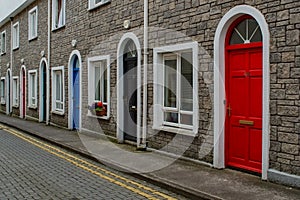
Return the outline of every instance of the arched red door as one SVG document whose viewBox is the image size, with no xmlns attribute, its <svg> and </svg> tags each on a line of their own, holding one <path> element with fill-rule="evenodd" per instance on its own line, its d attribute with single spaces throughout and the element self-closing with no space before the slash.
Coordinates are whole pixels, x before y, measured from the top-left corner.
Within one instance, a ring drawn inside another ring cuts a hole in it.
<svg viewBox="0 0 300 200">
<path fill-rule="evenodd" d="M 256 21 L 249 16 L 245 15 L 236 20 L 229 29 L 226 39 L 226 89 L 227 107 L 226 126 L 225 141 L 226 165 L 251 171 L 261 173 L 262 153 L 262 37 L 260 28 Z"/>
</svg>

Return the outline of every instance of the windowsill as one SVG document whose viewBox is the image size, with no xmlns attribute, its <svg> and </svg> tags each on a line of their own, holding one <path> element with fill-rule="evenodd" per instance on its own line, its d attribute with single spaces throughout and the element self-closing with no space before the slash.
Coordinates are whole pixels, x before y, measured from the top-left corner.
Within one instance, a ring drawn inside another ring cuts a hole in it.
<svg viewBox="0 0 300 200">
<path fill-rule="evenodd" d="M 32 37 L 27 40 L 30 42 L 35 40 L 39 37 L 38 36 L 34 36 L 36 37 Z"/>
<path fill-rule="evenodd" d="M 52 114 L 61 115 L 61 116 L 64 115 L 64 111 L 60 111 L 54 110 L 56 111 L 51 111 Z"/>
<path fill-rule="evenodd" d="M 87 114 L 87 117 L 96 118 L 98 119 L 109 120 L 110 117 L 108 116 L 98 116 L 90 114 Z"/>
<path fill-rule="evenodd" d="M 18 50 L 19 49 L 19 45 L 18 47 L 14 47 L 13 50 L 14 51 Z"/>
<path fill-rule="evenodd" d="M 193 130 L 189 130 L 180 128 L 173 127 L 159 126 L 153 126 L 152 129 L 160 131 L 170 132 L 182 135 L 191 136 L 195 137 L 194 136 L 198 133 L 194 133 Z"/>
<path fill-rule="evenodd" d="M 15 108 L 19 108 L 19 105 L 14 105 L 11 107 Z"/>
<path fill-rule="evenodd" d="M 107 4 L 111 3 L 111 0 L 106 0 L 105 2 L 101 3 L 99 3 L 95 5 L 92 7 L 89 6 L 88 11 L 91 11 L 101 6 L 103 6 Z"/>
<path fill-rule="evenodd" d="M 33 106 L 28 106 L 29 109 L 35 109 L 36 111 L 37 107 L 36 105 L 31 105 Z"/>
<path fill-rule="evenodd" d="M 54 28 L 52 26 L 52 32 L 55 32 L 61 29 L 65 28 L 65 23 L 64 25 Z"/>
<path fill-rule="evenodd" d="M 1 105 L 5 105 L 7 103 L 5 102 L 1 102 Z"/>
<path fill-rule="evenodd" d="M 1 52 L 1 56 L 4 56 L 6 53 L 7 52 Z"/>
</svg>

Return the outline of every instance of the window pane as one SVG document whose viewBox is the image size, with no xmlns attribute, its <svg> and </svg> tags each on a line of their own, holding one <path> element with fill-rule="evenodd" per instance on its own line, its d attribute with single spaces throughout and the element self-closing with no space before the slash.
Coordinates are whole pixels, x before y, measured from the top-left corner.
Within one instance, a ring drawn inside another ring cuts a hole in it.
<svg viewBox="0 0 300 200">
<path fill-rule="evenodd" d="M 192 111 L 193 109 L 193 72 L 192 57 L 192 53 L 190 52 L 186 52 L 188 53 L 182 53 L 181 64 L 181 89 L 180 87 L 181 95 L 181 103 L 180 101 L 181 106 L 181 110 Z"/>
<path fill-rule="evenodd" d="M 96 101 L 100 101 L 100 73 L 101 75 L 100 70 L 100 66 L 96 66 L 98 67 L 95 67 L 95 99 Z M 99 65 L 101 64 L 99 63 L 98 63 Z"/>
<path fill-rule="evenodd" d="M 180 121 L 181 124 L 189 125 L 193 125 L 193 116 L 191 115 L 181 114 L 180 117 L 181 120 Z"/>
<path fill-rule="evenodd" d="M 32 83 L 31 82 L 32 89 L 31 87 L 32 92 L 32 96 L 34 99 L 35 95 L 35 75 L 33 72 L 31 79 Z"/>
<path fill-rule="evenodd" d="M 164 65 L 164 106 L 167 107 L 172 107 L 176 108 L 176 104 L 177 82 L 177 62 L 176 58 L 172 59 L 165 60 Z"/>
<path fill-rule="evenodd" d="M 103 102 L 107 103 L 107 89 L 108 85 L 107 80 L 107 69 L 105 68 L 103 75 Z"/>
<path fill-rule="evenodd" d="M 61 71 L 57 71 L 56 74 L 56 99 L 57 101 L 61 101 Z"/>
<path fill-rule="evenodd" d="M 165 112 L 164 115 L 164 120 L 167 122 L 178 123 L 178 113 L 172 112 Z"/>
</svg>

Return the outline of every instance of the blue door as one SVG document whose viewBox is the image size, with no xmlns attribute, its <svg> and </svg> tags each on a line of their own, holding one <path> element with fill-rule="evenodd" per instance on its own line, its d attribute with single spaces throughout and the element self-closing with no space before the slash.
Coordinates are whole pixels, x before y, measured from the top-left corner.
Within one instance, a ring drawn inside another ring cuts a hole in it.
<svg viewBox="0 0 300 200">
<path fill-rule="evenodd" d="M 73 129 L 78 129 L 79 127 L 79 120 L 80 98 L 80 88 L 79 83 L 80 85 L 79 67 L 79 61 L 77 56 L 75 56 L 73 64 Z"/>
</svg>

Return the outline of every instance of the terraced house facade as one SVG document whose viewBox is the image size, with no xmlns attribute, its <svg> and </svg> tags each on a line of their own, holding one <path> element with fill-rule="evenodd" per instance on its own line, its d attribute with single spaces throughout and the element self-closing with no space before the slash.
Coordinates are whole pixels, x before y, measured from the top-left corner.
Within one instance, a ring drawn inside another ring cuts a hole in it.
<svg viewBox="0 0 300 200">
<path fill-rule="evenodd" d="M 277 181 L 294 186 L 300 186 L 300 41 L 300 2 L 295 0 L 241 0 L 237 1 L 201 0 L 147 0 L 143 1 L 125 0 L 88 0 L 84 1 L 64 0 L 28 0 L 0 23 L 1 43 L 1 111 L 8 114 L 80 131 L 106 135 L 115 138 L 120 142 L 129 142 L 141 147 L 158 150 L 194 159 L 218 168 L 231 167 L 257 173 L 265 180 Z"/>
</svg>

